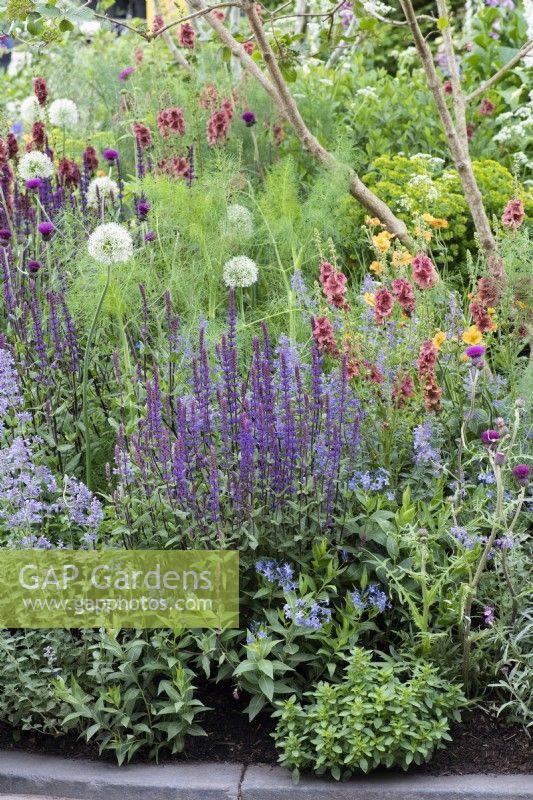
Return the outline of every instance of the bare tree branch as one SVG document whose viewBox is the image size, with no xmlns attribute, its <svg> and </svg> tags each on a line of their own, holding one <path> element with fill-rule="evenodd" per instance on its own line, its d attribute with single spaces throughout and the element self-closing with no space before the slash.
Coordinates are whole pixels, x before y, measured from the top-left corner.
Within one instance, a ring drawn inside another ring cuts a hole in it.
<svg viewBox="0 0 533 800">
<path fill-rule="evenodd" d="M 143 38 L 147 41 L 150 41 L 154 37 L 149 33 L 140 29 L 135 27 L 128 24 L 122 20 L 106 16 L 93 11 L 93 16 L 97 19 L 111 23 L 135 33 Z"/>
<path fill-rule="evenodd" d="M 296 18 L 294 31 L 295 35 L 300 35 L 305 33 L 307 28 L 307 16 L 309 5 L 308 0 L 297 0 L 296 10 L 297 18 Z"/>
<path fill-rule="evenodd" d="M 233 36 L 220 19 L 215 16 L 210 8 L 204 5 L 203 0 L 187 0 L 189 6 L 199 11 L 201 11 L 211 28 L 216 32 L 220 39 L 240 61 L 244 68 L 250 72 L 263 87 L 273 100 L 278 107 L 282 104 L 276 88 L 242 46 Z"/>
<path fill-rule="evenodd" d="M 463 192 L 473 220 L 483 250 L 488 258 L 496 252 L 496 244 L 483 203 L 483 199 L 474 175 L 467 140 L 463 143 L 463 138 L 455 127 L 453 118 L 448 108 L 442 85 L 436 70 L 431 50 L 421 31 L 411 0 L 400 0 L 405 17 L 408 23 L 425 72 L 428 86 L 432 93 L 453 159 L 461 181 Z M 459 84 L 454 91 L 463 92 Z"/>
<path fill-rule="evenodd" d="M 533 49 L 533 40 L 529 40 L 515 55 L 490 78 L 468 95 L 465 98 L 466 104 L 483 94 L 497 82 L 524 57 L 529 52 Z"/>
<path fill-rule="evenodd" d="M 189 71 L 191 68 L 186 58 L 180 49 L 179 49 L 170 35 L 167 28 L 164 28 L 158 33 L 164 40 L 167 47 L 173 56 L 176 62 L 185 69 Z M 160 0 L 154 0 L 154 9 L 157 15 L 161 15 Z"/>
<path fill-rule="evenodd" d="M 307 127 L 282 75 L 280 68 L 267 37 L 253 0 L 244 0 L 243 6 L 247 15 L 259 49 L 265 62 L 278 96 L 277 103 L 285 117 L 289 121 L 301 143 L 319 163 L 330 169 L 337 169 L 342 167 L 333 154 L 325 149 Z M 359 177 L 353 170 L 349 169 L 348 183 L 350 193 L 369 211 L 380 219 L 390 232 L 406 243 L 411 243 L 404 222 L 396 217 L 390 208 L 362 183 Z M 203 0 L 188 0 L 195 8 Z"/>
<path fill-rule="evenodd" d="M 452 37 L 452 32 L 448 8 L 446 0 L 437 0 L 437 5 L 439 17 L 446 22 L 445 26 L 442 30 L 444 49 L 452 87 L 452 102 L 454 111 L 455 125 L 463 150 L 468 150 L 468 140 L 466 116 L 466 107 L 464 95 L 461 85 L 461 80 Z"/>
</svg>

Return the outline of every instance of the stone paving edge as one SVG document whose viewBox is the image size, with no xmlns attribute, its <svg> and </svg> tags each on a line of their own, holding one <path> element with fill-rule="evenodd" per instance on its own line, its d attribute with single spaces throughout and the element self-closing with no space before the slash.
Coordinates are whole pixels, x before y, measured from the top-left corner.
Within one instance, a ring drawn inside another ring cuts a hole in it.
<svg viewBox="0 0 533 800">
<path fill-rule="evenodd" d="M 72 800 L 533 800 L 533 775 L 473 775 L 457 776 L 401 775 L 357 778 L 345 784 L 305 776 L 295 787 L 287 770 L 267 765 L 254 765 L 247 767 L 233 763 L 197 763 L 187 762 L 159 765 L 129 765 L 120 768 L 111 764 L 11 751 L 0 751 L 0 797 L 65 798 Z"/>
</svg>

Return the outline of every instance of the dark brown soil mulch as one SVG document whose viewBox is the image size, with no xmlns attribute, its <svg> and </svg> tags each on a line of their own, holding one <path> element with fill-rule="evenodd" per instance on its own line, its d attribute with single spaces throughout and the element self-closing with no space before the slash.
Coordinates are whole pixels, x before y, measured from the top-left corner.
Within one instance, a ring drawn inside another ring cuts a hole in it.
<svg viewBox="0 0 533 800">
<path fill-rule="evenodd" d="M 488 773 L 512 774 L 533 772 L 533 744 L 521 726 L 505 724 L 477 709 L 464 713 L 462 723 L 455 725 L 451 733 L 453 740 L 446 749 L 437 751 L 429 764 L 414 768 L 410 771 L 438 775 Z M 231 686 L 217 686 L 210 684 L 197 694 L 213 710 L 205 715 L 202 724 L 208 736 L 188 738 L 187 753 L 177 756 L 172 760 L 213 761 L 231 761 L 243 763 L 277 763 L 276 747 L 270 735 L 275 725 L 268 715 L 261 715 L 250 724 L 242 711 L 246 704 L 245 698 L 234 699 Z M 15 749 L 42 754 L 57 755 L 69 758 L 95 759 L 99 757 L 95 748 L 71 737 L 54 738 L 31 733 L 22 733 L 19 740 L 15 741 L 12 728 L 0 724 L 0 749 Z M 103 759 L 112 763 L 114 759 L 112 754 L 106 754 Z M 143 761 L 141 753 L 136 761 Z"/>
</svg>

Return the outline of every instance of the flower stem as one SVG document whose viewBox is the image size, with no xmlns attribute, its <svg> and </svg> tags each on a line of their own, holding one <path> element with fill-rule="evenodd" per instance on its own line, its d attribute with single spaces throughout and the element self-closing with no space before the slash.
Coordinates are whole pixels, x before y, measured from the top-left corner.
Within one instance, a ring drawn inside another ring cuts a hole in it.
<svg viewBox="0 0 533 800">
<path fill-rule="evenodd" d="M 91 489 L 92 471 L 92 458 L 90 442 L 90 435 L 89 418 L 87 397 L 88 393 L 88 377 L 90 354 L 90 350 L 100 312 L 109 287 L 110 281 L 111 265 L 109 264 L 107 268 L 106 282 L 93 318 L 87 339 L 84 357 L 83 370 L 82 397 L 83 417 L 83 421 L 85 432 L 85 482 L 88 488 Z"/>
</svg>

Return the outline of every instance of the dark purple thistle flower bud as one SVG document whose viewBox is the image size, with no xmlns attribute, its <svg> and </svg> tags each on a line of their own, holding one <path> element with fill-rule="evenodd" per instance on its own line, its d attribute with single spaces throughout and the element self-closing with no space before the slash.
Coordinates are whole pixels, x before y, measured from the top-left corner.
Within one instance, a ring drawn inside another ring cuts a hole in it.
<svg viewBox="0 0 533 800">
<path fill-rule="evenodd" d="M 526 464 L 518 464 L 513 468 L 512 473 L 516 481 L 522 486 L 527 486 L 530 476 L 531 472 L 531 468 Z"/>
<path fill-rule="evenodd" d="M 506 461 L 506 456 L 504 452 L 498 451 L 496 453 L 494 458 L 497 465 L 502 466 Z"/>
<path fill-rule="evenodd" d="M 151 208 L 151 204 L 145 200 L 141 200 L 137 206 L 137 212 L 141 221 L 145 220 Z"/>
<path fill-rule="evenodd" d="M 146 242 L 151 242 L 156 240 L 156 233 L 153 231 L 147 231 L 144 238 Z"/>
<path fill-rule="evenodd" d="M 34 274 L 38 273 L 42 266 L 40 262 L 36 260 L 30 260 L 27 264 L 27 268 L 30 274 Z"/>
<path fill-rule="evenodd" d="M 30 190 L 35 190 L 41 187 L 41 186 L 43 182 L 41 178 L 34 178 L 27 180 L 25 184 L 27 189 Z"/>
<path fill-rule="evenodd" d="M 111 162 L 116 161 L 119 157 L 119 153 L 116 149 L 108 148 L 110 149 L 105 149 L 103 152 L 103 156 L 107 161 Z"/>
<path fill-rule="evenodd" d="M 488 447 L 497 442 L 501 438 L 499 432 L 495 430 L 490 430 L 490 429 L 483 432 L 481 436 L 482 442 Z"/>
<path fill-rule="evenodd" d="M 10 230 L 6 228 L 2 228 L 4 229 L 0 229 L 0 245 L 6 246 L 8 245 L 11 238 L 12 234 Z"/>
<path fill-rule="evenodd" d="M 481 358 L 485 354 L 486 348 L 481 345 L 474 345 L 467 348 L 465 352 L 469 358 L 474 359 Z"/>
<path fill-rule="evenodd" d="M 37 226 L 39 232 L 42 236 L 45 241 L 47 241 L 51 238 L 53 233 L 55 229 L 53 224 L 48 221 L 44 221 Z"/>
<path fill-rule="evenodd" d="M 247 127 L 252 127 L 256 122 L 256 117 L 254 113 L 250 111 L 245 111 L 242 115 L 242 119 L 245 123 Z"/>
</svg>

